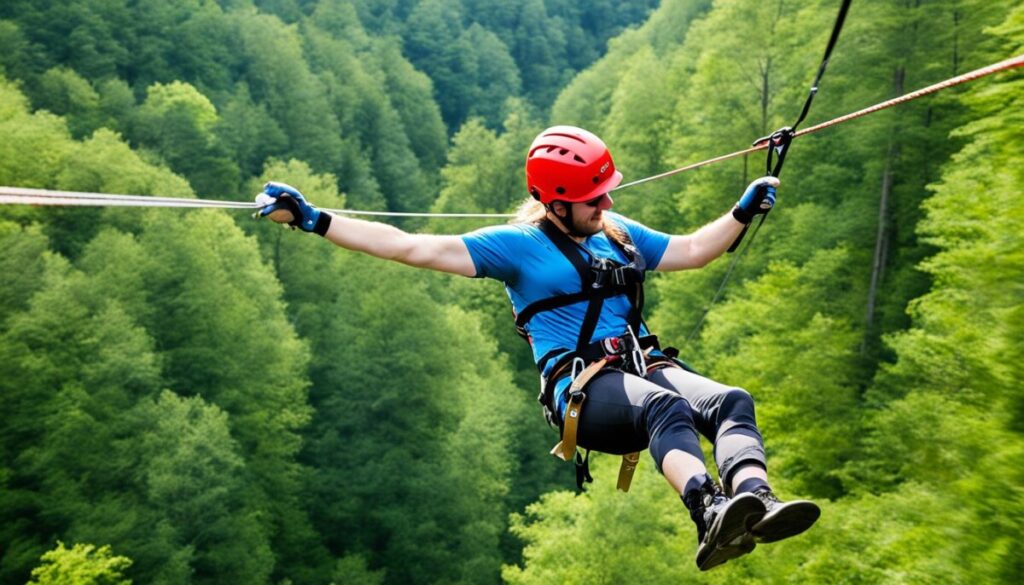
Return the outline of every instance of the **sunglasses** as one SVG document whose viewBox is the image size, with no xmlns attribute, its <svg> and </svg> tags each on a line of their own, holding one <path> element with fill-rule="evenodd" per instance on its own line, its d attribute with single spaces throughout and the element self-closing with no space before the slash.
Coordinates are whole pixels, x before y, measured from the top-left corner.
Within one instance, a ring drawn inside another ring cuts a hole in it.
<svg viewBox="0 0 1024 585">
<path fill-rule="evenodd" d="M 607 192 L 594 198 L 581 202 L 586 206 L 595 208 L 599 206 L 607 195 Z"/>
</svg>

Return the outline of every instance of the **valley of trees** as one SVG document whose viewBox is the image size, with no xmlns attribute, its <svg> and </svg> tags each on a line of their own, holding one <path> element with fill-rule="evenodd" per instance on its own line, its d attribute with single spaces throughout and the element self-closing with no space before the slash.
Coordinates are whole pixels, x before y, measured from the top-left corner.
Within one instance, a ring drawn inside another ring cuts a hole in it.
<svg viewBox="0 0 1024 585">
<path fill-rule="evenodd" d="M 719 303 L 709 306 L 729 259 L 700 270 L 649 277 L 647 320 L 694 368 L 755 395 L 774 485 L 783 497 L 813 497 L 824 514 L 813 530 L 703 574 L 694 567 L 695 533 L 682 505 L 644 456 L 629 494 L 614 491 L 617 457 L 593 456 L 595 484 L 576 494 L 572 468 L 546 454 L 556 437 L 535 405 L 537 377 L 527 346 L 514 334 L 506 294 L 498 283 L 419 271 L 370 259 L 236 211 L 0 206 L 0 584 L 333 584 L 1018 583 L 1024 573 L 1024 378 L 1024 78 L 1017 69 L 797 140 L 787 160 L 778 202 Z M 627 181 L 737 149 L 795 119 L 820 60 L 839 2 L 728 0 L 518 0 L 4 0 L 0 16 L 0 186 L 250 201 L 266 180 L 287 181 L 322 208 L 508 213 L 522 202 L 524 150 L 548 124 L 578 124 L 604 137 Z M 807 123 L 824 120 L 1024 52 L 1024 4 L 989 0 L 856 0 Z M 765 166 L 761 153 L 616 193 L 616 210 L 661 230 L 684 234 L 723 214 Z M 462 219 L 405 219 L 403 229 L 459 234 L 489 222 Z"/>
</svg>

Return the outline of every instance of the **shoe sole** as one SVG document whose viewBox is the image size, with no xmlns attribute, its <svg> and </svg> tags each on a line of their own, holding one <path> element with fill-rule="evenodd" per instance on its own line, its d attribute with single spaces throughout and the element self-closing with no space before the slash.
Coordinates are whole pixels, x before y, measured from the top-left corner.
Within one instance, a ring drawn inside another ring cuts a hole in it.
<svg viewBox="0 0 1024 585">
<path fill-rule="evenodd" d="M 809 529 L 820 517 L 820 508 L 812 502 L 804 500 L 797 500 L 783 504 L 751 527 L 750 532 L 756 542 L 761 543 L 769 543 L 774 542 L 795 536 Z"/>
<path fill-rule="evenodd" d="M 696 562 L 700 571 L 707 571 L 728 561 L 752 552 L 756 546 L 748 531 L 748 526 L 759 522 L 766 510 L 762 501 L 752 494 L 746 493 L 735 497 L 711 527 L 707 543 L 698 550 Z"/>
</svg>

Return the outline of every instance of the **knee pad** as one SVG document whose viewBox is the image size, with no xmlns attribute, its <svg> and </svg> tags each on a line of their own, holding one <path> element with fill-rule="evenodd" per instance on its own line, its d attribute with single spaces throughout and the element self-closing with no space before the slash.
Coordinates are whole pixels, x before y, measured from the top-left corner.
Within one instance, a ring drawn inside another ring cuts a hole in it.
<svg viewBox="0 0 1024 585">
<path fill-rule="evenodd" d="M 649 448 L 657 469 L 661 472 L 661 463 L 666 454 L 674 449 L 683 451 L 703 461 L 703 454 L 700 447 L 698 435 L 694 425 L 693 413 L 688 402 L 680 396 L 670 392 L 663 392 L 651 398 L 645 406 L 646 423 L 650 441 Z"/>
<path fill-rule="evenodd" d="M 718 412 L 718 433 L 716 440 L 727 434 L 738 433 L 761 439 L 756 423 L 754 401 L 749 392 L 739 388 L 734 388 L 727 391 Z"/>
</svg>

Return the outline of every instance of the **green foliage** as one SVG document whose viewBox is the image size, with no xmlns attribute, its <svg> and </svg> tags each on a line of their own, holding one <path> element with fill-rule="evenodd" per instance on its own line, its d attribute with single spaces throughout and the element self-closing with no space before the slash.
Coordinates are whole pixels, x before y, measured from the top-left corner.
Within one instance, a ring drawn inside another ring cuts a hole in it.
<svg viewBox="0 0 1024 585">
<path fill-rule="evenodd" d="M 505 213 L 512 211 L 521 201 L 523 196 L 522 177 L 522 153 L 538 129 L 529 121 L 516 117 L 508 121 L 510 128 L 500 136 L 485 127 L 481 120 L 469 120 L 454 138 L 448 162 L 442 173 L 444 184 L 440 195 L 433 209 L 438 212 Z M 434 230 L 452 233 L 460 229 L 466 229 L 465 222 L 434 220 L 432 225 Z"/>
<path fill-rule="evenodd" d="M 109 545 L 97 549 L 94 545 L 76 543 L 70 549 L 58 540 L 58 547 L 42 555 L 43 564 L 32 571 L 32 579 L 29 584 L 42 585 L 130 585 L 132 581 L 124 577 L 123 573 L 131 564 L 131 560 L 122 556 L 114 556 Z"/>
<path fill-rule="evenodd" d="M 187 83 L 175 82 L 165 85 L 157 83 L 148 88 L 147 97 L 136 113 L 132 127 L 134 140 L 141 145 L 155 150 L 170 166 L 173 170 L 187 177 L 195 190 L 213 197 L 232 198 L 239 179 L 237 166 L 227 157 L 228 152 L 216 139 L 214 129 L 219 121 L 216 109 L 210 101 L 196 89 Z"/>
<path fill-rule="evenodd" d="M 0 79 L 0 129 L 8 138 L 0 144 L 0 182 L 6 185 L 19 185 L 38 188 L 51 185 L 57 172 L 73 147 L 64 120 L 47 112 L 28 113 L 28 101 L 12 82 Z"/>
<path fill-rule="evenodd" d="M 613 490 L 617 457 L 596 457 L 597 483 L 584 495 L 552 490 L 570 486 L 572 470 L 545 454 L 556 434 L 539 421 L 531 356 L 511 327 L 504 290 L 495 283 L 419 272 L 342 252 L 315 237 L 213 211 L 6 207 L 0 226 L 0 438 L 0 582 L 185 583 L 735 583 L 1017 583 L 1021 570 L 1024 401 L 1021 396 L 1024 326 L 1020 151 L 1024 87 L 1016 74 L 1005 74 L 797 141 L 787 163 L 778 206 L 682 355 L 700 370 L 754 394 L 774 485 L 783 497 L 814 496 L 825 510 L 809 535 L 769 546 L 705 575 L 693 568 L 694 538 L 685 511 L 646 458 L 628 496 Z M 522 201 L 522 153 L 545 121 L 583 125 L 605 138 L 628 180 L 738 148 L 795 117 L 834 17 L 834 2 L 666 0 L 636 29 L 653 2 L 448 0 L 35 2 L 11 0 L 0 5 L 0 184 L 114 193 L 241 198 L 268 180 L 291 182 L 322 208 L 506 212 Z M 807 125 L 1021 52 L 1024 8 L 980 0 L 940 0 L 924 3 L 865 2 L 855 5 Z M 616 194 L 617 210 L 667 232 L 684 234 L 723 213 L 762 167 L 760 155 Z M 702 270 L 653 277 L 648 296 L 652 328 L 668 343 L 686 341 L 728 267 L 724 259 Z M 431 232 L 460 233 L 476 224 L 438 220 L 423 224 Z"/>
<path fill-rule="evenodd" d="M 33 56 L 32 48 L 28 40 L 19 27 L 17 23 L 6 20 L 0 20 L 0 74 L 5 74 L 14 78 L 21 78 L 31 73 Z"/>
<path fill-rule="evenodd" d="M 386 582 L 480 581 L 480 575 L 497 575 L 497 541 L 504 523 L 502 499 L 511 469 L 508 450 L 511 437 L 505 418 L 515 405 L 508 376 L 494 364 L 493 351 L 471 318 L 457 312 L 446 314 L 421 286 L 408 286 L 408 269 L 381 266 L 378 261 L 346 258 L 339 268 L 336 301 L 323 307 L 314 346 L 313 380 L 316 411 L 308 459 L 315 464 L 316 515 L 333 551 L 377 549 L 377 557 L 387 569 Z M 375 458 L 365 454 L 380 451 L 379 445 L 394 445 Z M 423 547 L 422 542 L 434 542 L 437 546 Z"/>
<path fill-rule="evenodd" d="M 232 439 L 228 414 L 199 397 L 183 398 L 165 390 L 156 401 L 141 404 L 138 413 L 140 425 L 150 430 L 142 434 L 139 450 L 145 462 L 141 482 L 148 504 L 162 513 L 163 521 L 160 526 L 166 530 L 173 529 L 174 542 L 185 548 L 193 581 L 219 582 L 227 578 L 266 583 L 274 563 L 269 537 L 260 525 L 259 513 L 251 507 L 250 487 L 245 485 L 242 460 L 238 444 Z"/>
<path fill-rule="evenodd" d="M 137 194 L 155 194 L 174 197 L 192 197 L 193 193 L 187 181 L 166 169 L 149 163 L 118 136 L 109 130 L 101 129 L 84 142 L 73 144 L 52 182 L 52 187 L 63 190 L 106 193 Z M 98 232 L 101 225 L 101 218 L 124 230 L 137 231 L 142 214 L 139 210 L 112 208 L 105 209 L 51 208 L 42 216 L 47 233 L 55 245 L 56 249 L 72 257 L 77 255 L 88 240 Z"/>
<path fill-rule="evenodd" d="M 686 560 L 696 545 L 684 506 L 665 484 L 648 457 L 642 458 L 628 494 L 616 491 L 614 479 L 618 469 L 618 457 L 596 456 L 592 464 L 595 481 L 584 495 L 564 491 L 545 494 L 539 501 L 527 507 L 525 515 L 514 515 L 511 530 L 526 543 L 523 552 L 524 566 L 505 566 L 502 575 L 506 582 L 516 585 L 539 583 L 628 583 L 650 584 L 682 581 L 697 572 Z"/>
<path fill-rule="evenodd" d="M 384 571 L 373 571 L 367 568 L 366 559 L 360 555 L 348 555 L 338 560 L 332 575 L 332 585 L 383 585 Z"/>
<path fill-rule="evenodd" d="M 71 70 L 64 68 L 52 68 L 42 75 L 39 80 L 41 98 L 37 106 L 68 118 L 72 135 L 76 137 L 85 136 L 100 125 L 98 118 L 100 97 L 89 82 Z"/>
<path fill-rule="evenodd" d="M 42 276 L 45 263 L 45 253 L 50 245 L 37 224 L 23 227 L 3 220 L 0 224 L 0 246 L 5 252 L 0 258 L 0 304 L 6 308 L 0 315 L 0 331 L 4 330 L 7 319 L 27 308 L 29 299 L 42 285 Z"/>
<path fill-rule="evenodd" d="M 263 104 L 254 104 L 246 83 L 238 83 L 235 91 L 223 107 L 214 130 L 218 140 L 232 155 L 233 159 L 237 161 L 244 176 L 252 176 L 258 174 L 268 157 L 281 154 L 286 150 L 287 136 L 276 121 L 272 118 Z"/>
</svg>

